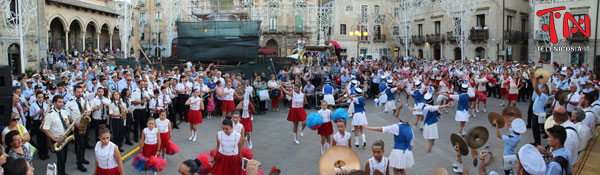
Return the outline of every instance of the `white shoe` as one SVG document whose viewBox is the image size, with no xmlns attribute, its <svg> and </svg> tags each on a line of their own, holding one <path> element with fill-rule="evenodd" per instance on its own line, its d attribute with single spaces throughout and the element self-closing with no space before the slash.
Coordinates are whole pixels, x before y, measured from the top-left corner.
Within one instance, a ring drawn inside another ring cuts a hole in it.
<svg viewBox="0 0 600 175">
<path fill-rule="evenodd" d="M 460 165 L 459 164 L 458 162 L 454 162 L 453 164 L 452 162 L 452 167 L 455 168 L 456 168 Z"/>
<path fill-rule="evenodd" d="M 475 110 L 478 114 L 480 112 L 478 108 L 475 109 Z"/>
<path fill-rule="evenodd" d="M 505 105 L 503 102 L 502 104 L 500 104 L 501 107 Z"/>
<path fill-rule="evenodd" d="M 192 141 L 193 135 L 192 135 L 187 139 L 190 141 Z"/>
<path fill-rule="evenodd" d="M 460 174 L 464 173 L 463 172 L 463 171 L 462 167 L 458 167 L 460 168 L 455 168 L 451 169 L 453 170 L 453 172 Z"/>
<path fill-rule="evenodd" d="M 295 144 L 300 144 L 300 141 L 296 139 L 294 139 Z"/>
<path fill-rule="evenodd" d="M 303 136 L 304 135 L 302 130 L 300 133 L 300 136 Z"/>
<path fill-rule="evenodd" d="M 475 113 L 472 113 L 472 115 L 475 119 L 477 117 Z"/>
<path fill-rule="evenodd" d="M 483 108 L 483 112 L 486 113 L 487 112 L 486 108 Z"/>
<path fill-rule="evenodd" d="M 196 137 L 195 135 L 192 139 L 193 143 L 194 142 L 196 141 Z"/>
<path fill-rule="evenodd" d="M 248 146 L 249 149 L 252 149 L 252 143 L 253 142 L 249 141 Z"/>
<path fill-rule="evenodd" d="M 354 127 L 351 127 L 351 131 L 354 131 L 355 130 Z"/>
</svg>

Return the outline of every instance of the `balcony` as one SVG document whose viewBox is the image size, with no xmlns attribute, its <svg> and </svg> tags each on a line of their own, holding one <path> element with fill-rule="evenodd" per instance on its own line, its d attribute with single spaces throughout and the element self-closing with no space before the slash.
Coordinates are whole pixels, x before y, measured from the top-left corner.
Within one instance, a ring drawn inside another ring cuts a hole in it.
<svg viewBox="0 0 600 175">
<path fill-rule="evenodd" d="M 524 42 L 528 42 L 529 37 L 529 33 L 527 32 L 520 32 L 520 37 L 519 39 Z"/>
<path fill-rule="evenodd" d="M 569 38 L 566 39 L 570 42 L 584 42 L 589 41 L 589 37 L 586 37 L 582 32 L 578 31 L 578 32 L 573 34 L 572 32 L 571 35 Z"/>
<path fill-rule="evenodd" d="M 489 38 L 489 34 L 487 29 L 471 29 L 469 37 L 470 40 L 474 42 L 477 41 L 485 41 Z"/>
<path fill-rule="evenodd" d="M 281 25 L 283 26 L 277 26 L 275 29 L 271 29 L 270 26 L 262 27 L 262 33 L 265 34 L 299 34 L 310 33 L 306 31 L 311 31 L 310 27 L 304 26 L 301 28 L 297 28 L 294 26 L 287 26 Z"/>
<path fill-rule="evenodd" d="M 509 30 L 505 30 L 504 33 L 504 40 L 509 41 L 507 42 L 514 43 L 522 40 L 519 38 L 521 37 L 521 33 L 519 31 Z"/>
<path fill-rule="evenodd" d="M 453 32 L 447 32 L 447 40 L 450 42 L 455 42 L 456 41 L 456 37 L 454 36 Z"/>
<path fill-rule="evenodd" d="M 442 34 L 432 34 L 430 35 L 426 35 L 426 41 L 430 43 L 439 43 L 444 41 L 444 35 Z"/>
<path fill-rule="evenodd" d="M 380 36 L 375 36 L 373 40 L 375 41 L 373 42 L 385 42 L 386 40 L 386 35 L 378 35 Z"/>
<path fill-rule="evenodd" d="M 415 36 L 412 36 L 412 42 L 417 45 L 424 44 L 425 42 L 425 36 L 419 35 Z"/>
<path fill-rule="evenodd" d="M 536 30 L 535 32 L 534 39 L 538 41 L 543 41 L 547 39 L 548 41 L 549 39 L 549 32 L 547 31 L 540 30 Z"/>
</svg>

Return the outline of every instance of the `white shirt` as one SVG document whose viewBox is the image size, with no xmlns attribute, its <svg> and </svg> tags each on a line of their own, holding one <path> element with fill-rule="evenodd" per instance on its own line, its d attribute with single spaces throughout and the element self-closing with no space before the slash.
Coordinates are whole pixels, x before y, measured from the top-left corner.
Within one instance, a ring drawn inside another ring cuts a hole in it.
<svg viewBox="0 0 600 175">
<path fill-rule="evenodd" d="M 372 158 L 368 159 L 369 163 L 370 173 L 370 175 L 373 175 L 374 171 L 377 170 L 383 173 L 385 173 L 388 169 L 388 158 L 384 157 L 383 156 L 381 162 L 377 162 L 373 156 Z"/>
<path fill-rule="evenodd" d="M 90 101 L 90 105 L 94 108 L 98 107 L 100 105 L 106 105 L 110 104 L 110 100 L 109 99 L 104 97 L 99 97 L 97 96 Z M 92 112 L 91 115 L 93 119 L 98 120 L 105 119 L 105 116 L 108 115 L 108 108 L 104 107 L 101 107 L 101 108 L 97 110 Z M 102 115 L 103 114 L 105 115 Z"/>
<path fill-rule="evenodd" d="M 218 138 L 220 144 L 219 147 L 219 153 L 220 153 L 227 156 L 238 155 L 238 144 L 240 140 L 241 135 L 240 134 L 236 132 L 231 132 L 228 136 L 225 132 L 221 131 L 220 130 L 217 134 L 217 140 Z"/>
<path fill-rule="evenodd" d="M 581 151 L 586 148 L 587 143 L 591 138 L 591 130 L 586 125 L 581 122 L 577 122 L 579 123 L 576 123 L 574 128 L 578 131 L 577 132 L 579 139 L 579 151 Z"/>
<path fill-rule="evenodd" d="M 202 99 L 201 97 L 191 97 L 190 100 L 191 104 L 190 105 L 190 110 L 200 110 L 201 108 L 200 103 Z"/>
<path fill-rule="evenodd" d="M 234 123 L 233 130 L 234 131 L 240 134 L 241 135 L 242 133 L 243 127 L 244 129 L 243 125 L 243 123 L 242 125 L 239 121 L 236 125 L 236 123 Z"/>
<path fill-rule="evenodd" d="M 304 103 L 304 94 L 302 92 L 298 93 L 297 94 L 294 90 L 292 98 L 292 106 L 290 107 L 295 108 L 299 108 L 303 107 Z"/>
<path fill-rule="evenodd" d="M 121 111 L 122 110 L 126 110 L 126 105 L 120 100 L 117 102 L 112 102 L 112 101 L 109 103 L 109 107 L 108 114 L 112 115 L 121 114 Z M 120 110 L 119 111 L 119 106 L 122 109 Z M 117 105 L 118 105 L 119 105 L 118 107 Z"/>
<path fill-rule="evenodd" d="M 336 143 L 336 147 L 337 145 L 342 146 L 348 146 L 348 142 L 351 137 L 351 134 L 348 132 L 344 131 L 345 133 L 343 137 L 339 132 L 334 135 L 333 138 Z"/>
<path fill-rule="evenodd" d="M 327 109 L 324 110 L 322 109 L 318 111 L 318 113 L 322 118 L 323 123 L 330 122 L 331 120 L 331 110 Z"/>
<path fill-rule="evenodd" d="M 576 91 L 575 93 L 571 93 L 567 96 L 567 100 L 570 102 L 579 102 L 580 97 L 581 97 Z M 577 106 L 575 106 L 569 103 L 567 103 L 566 109 L 568 112 L 572 112 Z"/>
<path fill-rule="evenodd" d="M 159 118 L 160 119 L 156 119 L 156 125 L 160 133 L 165 133 L 169 132 L 169 125 L 170 121 L 168 119 L 162 120 Z"/>
<path fill-rule="evenodd" d="M 590 128 L 595 128 L 596 122 L 596 116 L 592 109 L 589 107 L 582 110 L 584 111 L 586 116 L 584 120 L 582 121 L 581 122 Z"/>
<path fill-rule="evenodd" d="M 135 88 L 132 92 L 130 101 L 141 101 L 143 98 L 143 94 L 141 90 L 139 88 Z M 143 103 L 139 104 L 133 104 L 131 105 L 135 108 L 133 109 L 145 109 L 145 104 Z"/>
<path fill-rule="evenodd" d="M 269 88 L 271 88 L 276 89 L 280 87 L 280 86 L 277 82 L 277 81 L 270 80 L 269 82 L 268 80 L 268 84 L 267 84 Z"/>
<path fill-rule="evenodd" d="M 91 109 L 90 104 L 85 101 L 82 96 L 82 98 L 76 99 L 78 98 L 74 98 L 70 100 L 66 103 L 66 108 L 65 108 L 68 112 L 69 117 L 73 120 L 77 120 L 81 115 L 81 114 L 86 112 L 87 111 L 91 111 Z M 80 110 L 77 102 L 78 100 L 81 105 L 81 110 Z"/>
<path fill-rule="evenodd" d="M 59 116 L 62 116 L 66 126 L 67 128 L 69 124 L 68 115 L 69 112 L 65 111 L 67 110 L 52 110 L 48 115 L 44 121 L 43 128 L 41 129 L 47 130 L 50 132 L 53 137 L 59 137 L 64 133 L 65 129 L 62 124 L 61 120 Z M 59 114 L 60 111 L 60 115 Z"/>
<path fill-rule="evenodd" d="M 223 91 L 223 92 L 225 95 L 223 99 L 224 100 L 229 101 L 233 101 L 234 95 L 235 90 L 234 89 L 225 87 Z"/>
<path fill-rule="evenodd" d="M 147 144 L 157 144 L 158 140 L 157 136 L 158 132 L 158 128 L 154 128 L 151 130 L 148 128 L 144 128 L 143 132 L 145 137 L 144 143 Z"/>
<path fill-rule="evenodd" d="M 579 140 L 578 133 L 575 131 L 571 129 L 566 129 L 567 137 L 564 144 L 564 147 L 572 153 L 572 160 L 578 160 L 579 144 Z M 567 121 L 561 124 L 561 126 L 566 127 L 571 127 L 575 128 L 575 126 L 572 122 L 567 120 Z M 575 162 L 577 161 L 572 161 Z"/>
<path fill-rule="evenodd" d="M 32 115 L 36 113 L 41 109 L 45 111 L 40 114 L 36 116 L 30 116 L 34 119 L 32 120 L 42 120 L 48 108 L 48 105 L 46 103 L 40 102 L 35 102 L 31 104 L 29 114 Z"/>
<path fill-rule="evenodd" d="M 114 157 L 114 150 L 116 146 L 114 143 L 110 142 L 105 146 L 103 148 L 101 141 L 98 141 L 95 147 L 95 155 L 96 159 L 98 162 L 98 166 L 103 169 L 111 169 L 117 167 L 118 165 Z"/>
</svg>

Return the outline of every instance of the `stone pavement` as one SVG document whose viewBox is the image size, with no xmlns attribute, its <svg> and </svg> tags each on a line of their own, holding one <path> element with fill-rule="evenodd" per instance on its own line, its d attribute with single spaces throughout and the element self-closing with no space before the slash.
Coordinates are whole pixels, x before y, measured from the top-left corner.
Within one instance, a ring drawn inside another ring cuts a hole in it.
<svg viewBox="0 0 600 175">
<path fill-rule="evenodd" d="M 266 173 L 275 165 L 282 170 L 282 174 L 304 174 L 311 175 L 318 174 L 318 164 L 320 157 L 320 137 L 314 130 L 306 129 L 299 145 L 294 144 L 292 137 L 292 124 L 286 120 L 288 110 L 282 107 L 278 113 L 270 111 L 265 115 L 255 116 L 253 122 L 254 130 L 252 134 L 254 158 L 262 163 L 262 168 Z M 436 141 L 431 153 L 425 154 L 427 140 L 423 139 L 422 130 L 414 129 L 415 136 L 413 148 L 415 161 L 415 165 L 407 170 L 408 174 L 426 174 L 433 169 L 441 167 L 453 174 L 451 165 L 456 159 L 456 154 L 453 150 L 450 141 L 450 134 L 458 131 L 458 123 L 454 121 L 454 115 L 456 108 L 456 102 L 455 106 L 442 115 L 438 125 L 438 129 L 440 138 Z M 198 137 L 196 143 L 187 140 L 190 134 L 187 123 L 180 124 L 180 129 L 173 130 L 172 139 L 181 149 L 178 154 L 167 157 L 168 163 L 165 167 L 164 171 L 157 174 L 178 174 L 178 167 L 183 160 L 195 158 L 199 154 L 216 148 L 216 134 L 220 129 L 220 118 L 214 117 L 210 119 L 204 119 L 204 123 L 199 126 Z M 467 124 L 466 129 L 481 125 L 486 127 L 490 133 L 488 143 L 490 151 L 496 156 L 493 164 L 488 168 L 488 172 L 492 170 L 502 173 L 502 154 L 504 146 L 503 142 L 495 136 L 495 129 L 491 127 L 487 119 L 487 113 L 479 112 L 476 118 L 471 118 Z M 389 155 L 393 147 L 393 135 L 385 134 L 366 130 L 367 140 L 367 147 L 353 148 L 359 155 L 363 165 L 372 156 L 370 148 L 373 141 L 380 139 L 385 140 L 385 156 Z M 372 100 L 368 100 L 366 109 L 369 126 L 387 126 L 398 122 L 398 120 L 392 117 L 392 112 L 384 113 L 381 107 L 374 106 Z M 77 170 L 73 145 L 70 145 L 66 169 L 68 173 L 73 175 L 84 174 L 91 174 L 94 170 L 94 150 L 87 150 L 86 155 L 91 164 L 86 166 L 89 172 L 83 173 Z M 33 164 L 36 169 L 35 174 L 44 174 L 47 163 L 56 161 L 55 154 L 50 154 L 50 158 L 43 162 L 35 157 Z M 493 98 L 488 98 L 488 112 L 500 112 L 505 107 L 499 107 L 500 100 Z M 144 174 L 134 170 L 131 164 L 134 153 L 124 161 L 125 174 Z M 472 165 L 473 160 L 469 154 L 463 157 L 464 162 L 471 173 L 477 173 L 477 168 Z M 533 141 L 530 128 L 523 136 L 518 148 L 522 145 Z M 525 117 L 529 102 L 521 102 L 516 104 Z M 414 118 L 405 106 L 400 114 L 410 116 L 410 123 L 414 122 Z M 134 149 L 137 145 L 131 146 L 125 145 L 125 154 Z M 507 134 L 506 130 L 500 129 L 503 134 Z M 307 110 L 308 114 L 317 110 Z M 403 93 L 401 99 L 406 99 Z M 412 106 L 412 98 L 409 105 Z M 347 132 L 351 132 L 349 127 Z"/>
</svg>

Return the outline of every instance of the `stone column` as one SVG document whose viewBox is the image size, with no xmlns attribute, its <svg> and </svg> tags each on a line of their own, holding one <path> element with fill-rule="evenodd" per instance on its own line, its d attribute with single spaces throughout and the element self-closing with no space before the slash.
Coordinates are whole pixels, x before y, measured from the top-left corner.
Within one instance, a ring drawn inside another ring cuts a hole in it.
<svg viewBox="0 0 600 175">
<path fill-rule="evenodd" d="M 109 44 L 111 51 L 113 49 L 112 40 L 112 38 L 113 34 L 111 33 L 109 33 L 109 43 L 111 44 Z"/>
<path fill-rule="evenodd" d="M 69 44 L 69 30 L 65 30 L 65 50 L 68 54 Z"/>
<path fill-rule="evenodd" d="M 99 40 L 101 32 L 99 30 L 96 34 L 96 36 L 97 42 L 96 40 L 97 44 L 97 48 L 95 48 L 99 51 L 101 51 L 99 45 L 100 47 L 99 43 L 100 45 L 100 38 Z"/>
<path fill-rule="evenodd" d="M 81 33 L 82 37 L 82 43 L 83 41 L 82 46 L 82 50 L 81 51 L 82 53 L 85 52 L 86 46 L 85 37 L 86 39 L 86 32 L 84 31 Z"/>
</svg>

